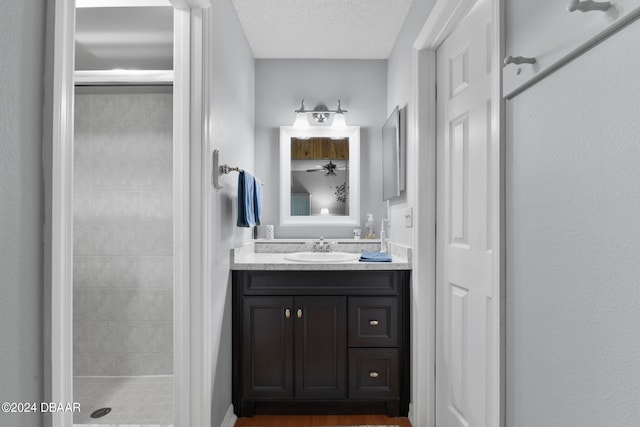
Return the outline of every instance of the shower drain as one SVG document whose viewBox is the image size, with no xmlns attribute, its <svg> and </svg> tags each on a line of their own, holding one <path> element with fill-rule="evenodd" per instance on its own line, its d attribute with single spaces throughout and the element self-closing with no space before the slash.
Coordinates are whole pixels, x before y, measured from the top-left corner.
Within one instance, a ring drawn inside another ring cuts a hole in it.
<svg viewBox="0 0 640 427">
<path fill-rule="evenodd" d="M 90 417 L 93 418 L 99 418 L 104 416 L 110 413 L 111 412 L 111 408 L 105 407 L 106 408 L 101 408 L 91 413 Z"/>
</svg>

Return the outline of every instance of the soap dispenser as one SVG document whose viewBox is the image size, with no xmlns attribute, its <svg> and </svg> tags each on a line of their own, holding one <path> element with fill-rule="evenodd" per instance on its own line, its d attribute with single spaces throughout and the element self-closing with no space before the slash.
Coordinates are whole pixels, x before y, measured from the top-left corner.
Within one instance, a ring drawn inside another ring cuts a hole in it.
<svg viewBox="0 0 640 427">
<path fill-rule="evenodd" d="M 376 238 L 376 234 L 374 228 L 374 223 L 373 214 L 368 213 L 367 216 L 367 220 L 366 224 L 367 234 L 364 238 L 370 239 L 374 239 Z"/>
</svg>

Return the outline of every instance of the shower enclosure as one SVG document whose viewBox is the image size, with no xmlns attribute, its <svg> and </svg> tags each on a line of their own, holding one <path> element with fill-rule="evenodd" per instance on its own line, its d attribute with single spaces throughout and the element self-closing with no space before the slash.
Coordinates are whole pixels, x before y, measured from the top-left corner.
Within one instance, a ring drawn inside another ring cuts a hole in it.
<svg viewBox="0 0 640 427">
<path fill-rule="evenodd" d="M 173 8 L 169 5 L 165 7 L 77 7 L 76 12 L 76 81 L 74 121 L 73 172 L 73 397 L 80 405 L 80 413 L 74 413 L 74 425 L 174 425 L 173 340 L 174 327 L 173 230 L 173 88 L 170 81 L 157 86 L 139 80 L 140 70 L 147 74 L 172 74 Z"/>
<path fill-rule="evenodd" d="M 115 423 L 156 423 L 172 424 L 173 323 L 172 158 L 172 95 L 169 88 L 109 87 L 86 87 L 76 92 L 75 102 L 74 180 L 73 339 L 74 399 L 81 404 L 81 412 L 74 418 L 74 423 L 104 422 Z M 111 413 L 99 418 L 90 418 L 91 412 L 110 407 Z"/>
</svg>

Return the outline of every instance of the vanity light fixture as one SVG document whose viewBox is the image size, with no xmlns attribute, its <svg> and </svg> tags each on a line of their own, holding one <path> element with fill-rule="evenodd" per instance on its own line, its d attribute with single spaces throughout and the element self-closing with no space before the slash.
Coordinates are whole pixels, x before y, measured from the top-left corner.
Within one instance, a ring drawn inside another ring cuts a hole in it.
<svg viewBox="0 0 640 427">
<path fill-rule="evenodd" d="M 338 106 L 336 110 L 336 113 L 333 120 L 332 128 L 341 129 L 346 128 L 346 123 L 345 114 L 343 114 L 347 111 L 342 109 L 340 103 L 340 99 L 338 102 Z"/>
<path fill-rule="evenodd" d="M 311 114 L 316 123 L 322 125 L 327 123 L 332 114 L 334 116 L 331 128 L 342 128 L 346 127 L 345 113 L 348 111 L 341 108 L 341 101 L 338 99 L 338 107 L 334 110 L 329 110 L 324 103 L 319 104 L 312 110 L 305 109 L 304 100 L 302 100 L 300 109 L 294 110 L 296 114 L 296 119 L 293 126 L 298 129 L 309 128 L 309 121 L 307 115 Z"/>
<path fill-rule="evenodd" d="M 305 129 L 309 128 L 309 124 L 306 113 L 304 105 L 304 100 L 302 100 L 301 108 L 299 110 L 295 110 L 296 114 L 296 118 L 293 126 L 297 129 Z"/>
</svg>

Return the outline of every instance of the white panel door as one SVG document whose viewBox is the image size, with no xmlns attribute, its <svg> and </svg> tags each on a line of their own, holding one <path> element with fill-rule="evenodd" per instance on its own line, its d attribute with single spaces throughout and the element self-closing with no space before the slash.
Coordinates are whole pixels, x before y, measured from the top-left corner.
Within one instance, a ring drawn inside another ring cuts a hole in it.
<svg viewBox="0 0 640 427">
<path fill-rule="evenodd" d="M 496 241 L 496 217 L 498 210 L 494 206 L 498 199 L 499 188 L 492 170 L 499 165 L 499 152 L 492 136 L 491 79 L 492 66 L 491 39 L 492 1 L 480 0 L 437 50 L 437 251 L 436 304 L 436 426 L 441 427 L 492 427 L 496 423 L 495 406 L 499 400 L 494 362 L 499 355 L 496 345 L 499 303 L 493 295 L 500 273 L 495 271 Z"/>
</svg>

